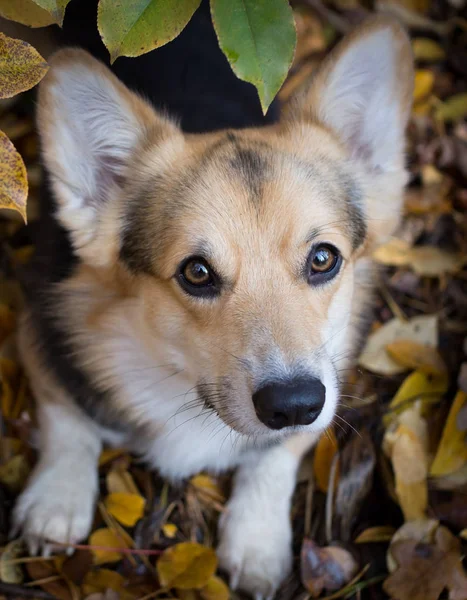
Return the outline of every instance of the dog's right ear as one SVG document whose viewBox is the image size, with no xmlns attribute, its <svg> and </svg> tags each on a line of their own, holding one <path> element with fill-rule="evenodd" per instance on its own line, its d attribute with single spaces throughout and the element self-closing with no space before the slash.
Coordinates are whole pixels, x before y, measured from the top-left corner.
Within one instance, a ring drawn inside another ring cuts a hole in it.
<svg viewBox="0 0 467 600">
<path fill-rule="evenodd" d="M 149 138 L 162 141 L 174 136 L 183 141 L 182 134 L 175 125 L 157 114 L 152 107 L 135 94 L 131 92 L 101 63 L 82 50 L 66 49 L 58 52 L 50 61 L 50 70 L 40 85 L 39 94 L 38 121 L 43 155 L 57 203 L 57 217 L 70 234 L 74 250 L 83 257 L 89 256 L 88 248 L 96 236 L 102 209 L 116 193 L 124 178 L 135 150 Z"/>
</svg>

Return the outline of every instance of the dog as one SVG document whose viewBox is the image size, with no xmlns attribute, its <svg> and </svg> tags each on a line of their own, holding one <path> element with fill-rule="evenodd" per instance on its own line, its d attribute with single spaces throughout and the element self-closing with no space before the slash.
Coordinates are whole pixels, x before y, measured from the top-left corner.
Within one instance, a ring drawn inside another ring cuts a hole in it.
<svg viewBox="0 0 467 600">
<path fill-rule="evenodd" d="M 241 588 L 259 600 L 272 597 L 292 566 L 290 506 L 299 461 L 332 421 L 339 401 L 340 375 L 354 356 L 369 309 L 374 273 L 370 253 L 398 227 L 406 176 L 404 152 L 405 131 L 411 108 L 413 77 L 411 46 L 400 24 L 386 17 L 373 17 L 354 30 L 330 54 L 293 101 L 280 110 L 276 103 L 264 118 L 253 86 L 236 79 L 219 49 L 204 3 L 177 41 L 138 59 L 118 59 L 111 71 L 101 60 L 105 53 L 97 38 L 83 40 L 88 30 L 74 14 L 75 35 L 67 34 L 74 47 L 61 49 L 50 59 L 50 70 L 39 86 L 37 120 L 47 181 L 35 257 L 25 278 L 25 309 L 20 322 L 18 345 L 37 405 L 39 460 L 14 510 L 14 523 L 34 553 L 54 542 L 77 543 L 90 533 L 98 487 L 97 463 L 103 444 L 124 445 L 171 481 L 178 481 L 204 470 L 216 473 L 236 467 L 233 492 L 219 523 L 218 555 L 221 567 L 229 573 L 231 588 Z M 196 64 L 204 73 L 197 79 Z"/>
</svg>

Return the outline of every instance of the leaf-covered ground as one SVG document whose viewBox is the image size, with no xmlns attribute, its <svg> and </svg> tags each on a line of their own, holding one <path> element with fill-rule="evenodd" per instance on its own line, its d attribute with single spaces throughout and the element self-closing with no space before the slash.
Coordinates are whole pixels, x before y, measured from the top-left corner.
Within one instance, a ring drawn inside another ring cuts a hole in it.
<svg viewBox="0 0 467 600">
<path fill-rule="evenodd" d="M 378 4 L 396 13 L 410 28 L 417 67 L 414 111 L 409 130 L 408 158 L 411 176 L 405 204 L 403 224 L 397 238 L 378 250 L 375 258 L 383 265 L 374 304 L 374 321 L 357 368 L 341 374 L 346 383 L 340 415 L 314 451 L 303 463 L 293 503 L 295 570 L 279 591 L 280 600 L 309 597 L 414 600 L 467 600 L 467 577 L 462 560 L 467 550 L 467 24 L 465 0 L 400 0 Z M 8 541 L 10 510 L 34 463 L 34 411 L 26 380 L 17 359 L 14 344 L 15 322 L 21 307 L 21 294 L 14 273 L 34 252 L 19 215 L 4 211 L 0 216 L 0 360 L 1 404 L 0 427 L 0 597 L 102 600 L 165 598 L 184 600 L 225 600 L 230 592 L 215 568 L 216 523 L 229 492 L 230 477 L 214 479 L 202 473 L 178 489 L 168 484 L 121 449 L 104 451 L 100 461 L 100 496 L 91 537 L 70 556 L 29 557 L 19 540 Z M 299 40 L 294 66 L 281 94 L 284 101 L 301 85 L 334 43 L 369 11 L 370 3 L 358 4 L 358 0 L 306 1 L 295 9 Z M 0 127 L 14 143 L 26 162 L 29 182 L 28 221 L 34 227 L 41 174 L 33 115 L 33 93 L 0 104 Z"/>
</svg>

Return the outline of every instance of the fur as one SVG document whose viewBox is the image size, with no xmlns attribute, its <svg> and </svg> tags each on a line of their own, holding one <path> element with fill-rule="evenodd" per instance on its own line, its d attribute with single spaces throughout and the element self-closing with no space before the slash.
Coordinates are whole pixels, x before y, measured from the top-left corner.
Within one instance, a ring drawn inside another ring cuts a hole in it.
<svg viewBox="0 0 467 600">
<path fill-rule="evenodd" d="M 204 4 L 177 44 L 130 63 L 146 79 L 125 83 L 146 95 L 146 101 L 123 85 L 129 71 L 122 68 L 118 76 L 82 49 L 64 49 L 54 56 L 39 92 L 38 123 L 49 185 L 36 259 L 25 281 L 27 305 L 20 327 L 20 350 L 38 406 L 40 461 L 16 508 L 15 522 L 33 550 L 52 542 L 78 542 L 90 530 L 97 483 L 97 460 L 102 443 L 125 444 L 170 480 L 179 480 L 202 470 L 217 472 L 239 466 L 233 493 L 220 524 L 219 560 L 231 576 L 231 583 L 262 599 L 273 595 L 291 566 L 290 500 L 300 458 L 332 421 L 338 404 L 340 372 L 354 355 L 368 309 L 373 272 L 369 257 L 375 245 L 385 240 L 397 226 L 406 176 L 404 165 L 404 132 L 410 109 L 412 78 L 410 44 L 399 24 L 384 18 L 371 19 L 340 44 L 280 119 L 262 117 L 250 85 L 234 80 L 210 33 L 212 61 L 228 81 L 228 102 L 222 111 L 222 86 L 216 89 L 216 109 L 210 124 L 202 110 L 202 90 L 182 102 L 176 89 L 161 80 L 161 95 L 167 114 L 154 109 L 162 105 L 148 61 L 155 55 L 155 74 L 172 56 L 174 74 L 198 23 L 205 23 Z M 307 376 L 321 380 L 327 390 L 324 406 L 313 424 L 270 430 L 256 415 L 251 396 L 265 384 Z M 209 298 L 190 296 L 180 286 L 179 270 L 187 256 L 201 256 L 210 263 L 222 285 L 219 295 Z M 334 278 L 318 285 L 308 278 L 310 249 L 319 243 L 332 244 L 342 256 L 340 270 Z M 235 88 L 241 101 L 235 106 Z"/>
</svg>

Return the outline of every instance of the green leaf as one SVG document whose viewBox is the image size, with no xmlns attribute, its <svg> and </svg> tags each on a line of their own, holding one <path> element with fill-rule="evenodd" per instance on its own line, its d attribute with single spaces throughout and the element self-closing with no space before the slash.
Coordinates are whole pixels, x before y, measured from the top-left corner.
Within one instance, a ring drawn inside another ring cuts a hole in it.
<svg viewBox="0 0 467 600">
<path fill-rule="evenodd" d="M 134 0 L 130 2 L 122 0 L 100 0 L 98 7 L 98 28 L 103 41 L 109 51 L 112 64 L 119 56 L 136 57 L 142 55 L 171 41 L 183 30 L 200 4 L 201 0 Z"/>
<path fill-rule="evenodd" d="M 54 18 L 46 11 L 40 7 L 32 0 L 0 0 L 0 16 L 6 19 L 14 21 L 32 28 L 48 26 L 55 22 Z"/>
<path fill-rule="evenodd" d="M 12 97 L 33 87 L 43 78 L 48 69 L 48 65 L 40 54 L 30 45 L 24 41 L 11 38 L 0 32 L 0 99 Z"/>
<path fill-rule="evenodd" d="M 221 48 L 239 79 L 252 83 L 257 89 L 264 114 L 284 82 L 293 60 L 296 42 L 296 34 L 293 14 L 287 0 L 211 0 L 212 17 Z"/>
<path fill-rule="evenodd" d="M 35 4 L 47 11 L 52 17 L 55 23 L 61 26 L 63 22 L 66 7 L 71 0 L 34 0 Z"/>
</svg>

